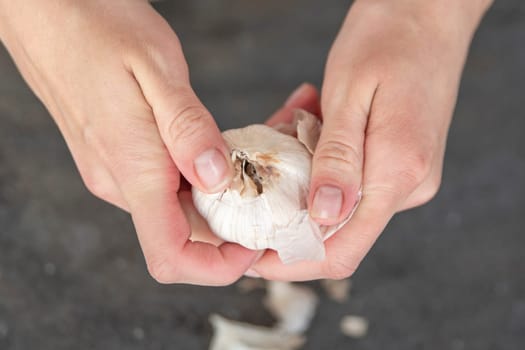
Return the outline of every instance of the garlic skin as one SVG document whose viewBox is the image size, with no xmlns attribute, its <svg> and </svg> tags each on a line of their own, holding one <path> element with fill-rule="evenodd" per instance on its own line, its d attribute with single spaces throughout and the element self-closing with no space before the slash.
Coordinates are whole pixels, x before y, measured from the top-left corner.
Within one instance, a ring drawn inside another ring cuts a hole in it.
<svg viewBox="0 0 525 350">
<path fill-rule="evenodd" d="M 230 320 L 213 313 L 209 319 L 214 330 L 214 334 L 210 346 L 210 350 L 294 350 L 300 348 L 305 342 L 305 337 L 295 334 L 286 332 L 279 329 L 268 328 Z"/>
<path fill-rule="evenodd" d="M 235 174 L 231 186 L 222 193 L 208 194 L 192 189 L 194 205 L 202 216 L 207 220 L 210 228 L 216 235 L 227 241 L 234 242 L 253 250 L 275 249 L 283 263 L 292 263 L 299 260 L 322 260 L 325 256 L 323 241 L 345 223 L 332 226 L 322 226 L 313 221 L 308 212 L 307 205 L 311 168 L 312 154 L 318 139 L 321 126 L 317 118 L 305 111 L 297 110 L 294 124 L 279 127 L 280 131 L 265 125 L 251 125 L 245 128 L 223 131 L 223 136 L 230 149 L 232 159 L 235 169 Z"/>
<path fill-rule="evenodd" d="M 311 288 L 303 285 L 280 281 L 268 281 L 267 286 L 267 294 L 263 302 L 266 307 L 277 320 L 275 328 L 293 334 L 301 334 L 307 331 L 315 315 L 316 310 L 319 303 L 319 298 Z"/>
</svg>

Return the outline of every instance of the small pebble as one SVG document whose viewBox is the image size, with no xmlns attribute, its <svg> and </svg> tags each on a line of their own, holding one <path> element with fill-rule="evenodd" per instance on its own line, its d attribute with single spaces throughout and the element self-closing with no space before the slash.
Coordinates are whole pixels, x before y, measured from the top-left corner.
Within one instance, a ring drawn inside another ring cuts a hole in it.
<svg viewBox="0 0 525 350">
<path fill-rule="evenodd" d="M 9 328 L 6 322 L 0 320 L 0 339 L 2 338 L 6 338 L 9 332 Z"/>
<path fill-rule="evenodd" d="M 460 213 L 452 211 L 446 214 L 445 220 L 446 224 L 450 227 L 456 228 L 460 227 L 463 221 L 463 219 Z"/>
<path fill-rule="evenodd" d="M 133 337 L 138 340 L 140 340 L 144 339 L 145 335 L 145 333 L 143 329 L 139 327 L 135 327 L 133 330 Z"/>
<path fill-rule="evenodd" d="M 118 270 L 126 270 L 128 266 L 128 264 L 126 260 L 122 257 L 119 257 L 115 259 L 115 264 Z"/>
<path fill-rule="evenodd" d="M 54 263 L 49 262 L 44 265 L 44 271 L 47 275 L 51 276 L 55 275 L 56 271 L 56 267 Z"/>
<path fill-rule="evenodd" d="M 361 338 L 367 335 L 368 327 L 369 326 L 368 321 L 364 318 L 360 316 L 344 316 L 340 323 L 340 328 L 343 334 L 350 337 L 355 338 Z"/>
</svg>

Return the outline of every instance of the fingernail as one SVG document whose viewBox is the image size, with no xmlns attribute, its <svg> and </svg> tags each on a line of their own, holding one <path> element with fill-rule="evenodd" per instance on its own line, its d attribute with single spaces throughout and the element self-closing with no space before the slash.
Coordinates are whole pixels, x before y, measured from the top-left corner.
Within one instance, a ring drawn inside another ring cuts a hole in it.
<svg viewBox="0 0 525 350">
<path fill-rule="evenodd" d="M 342 206 L 343 195 L 341 190 L 339 188 L 332 186 L 325 186 L 318 187 L 318 189 L 314 197 L 312 208 L 312 217 L 320 219 L 336 219 L 339 217 Z"/>
<path fill-rule="evenodd" d="M 211 149 L 204 152 L 197 157 L 194 162 L 195 170 L 201 182 L 207 190 L 213 193 L 222 190 L 229 180 L 228 176 L 229 168 L 223 155 L 223 154 L 216 149 Z"/>
<path fill-rule="evenodd" d="M 308 85 L 307 83 L 303 83 L 292 92 L 292 93 L 285 102 L 284 105 L 286 106 L 293 105 L 297 100 L 301 99 L 305 91 L 307 91 Z"/>
<path fill-rule="evenodd" d="M 252 269 L 248 269 L 244 274 L 244 276 L 250 277 L 253 278 L 259 278 L 261 277 L 256 271 Z"/>
</svg>

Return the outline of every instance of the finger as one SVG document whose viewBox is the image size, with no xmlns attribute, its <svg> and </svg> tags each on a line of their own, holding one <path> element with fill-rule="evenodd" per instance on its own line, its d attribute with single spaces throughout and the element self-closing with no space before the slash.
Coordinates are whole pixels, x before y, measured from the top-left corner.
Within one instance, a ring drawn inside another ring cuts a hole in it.
<svg viewBox="0 0 525 350">
<path fill-rule="evenodd" d="M 150 273 L 159 283 L 187 283 L 203 285 L 224 285 L 232 283 L 238 279 L 251 264 L 255 256 L 255 252 L 234 244 L 224 244 L 217 248 L 211 244 L 189 241 L 190 228 L 184 217 L 184 213 L 181 208 L 174 193 L 167 195 L 160 189 L 155 189 L 149 192 L 150 196 L 144 196 L 131 207 L 133 218 Z"/>
<path fill-rule="evenodd" d="M 422 160 L 430 158 L 423 156 L 427 147 L 416 137 L 418 128 L 406 128 L 409 113 L 405 116 L 395 115 L 400 122 L 395 126 L 373 128 L 367 134 L 366 147 L 366 161 L 364 167 L 363 196 L 360 204 L 351 220 L 325 243 L 326 249 L 326 260 L 320 263 L 310 262 L 304 262 L 288 266 L 280 263 L 276 255 L 269 253 L 251 268 L 264 277 L 285 280 L 305 280 L 321 278 L 342 278 L 347 277 L 353 273 L 394 214 L 400 210 L 409 197 L 421 183 L 421 179 L 427 178 L 426 166 Z M 385 111 L 375 110 L 379 113 Z M 387 108 L 390 112 L 394 110 Z"/>
<path fill-rule="evenodd" d="M 218 247 L 204 243 L 193 243 L 189 241 L 191 230 L 180 204 L 178 197 L 181 181 L 181 175 L 172 160 L 164 144 L 152 113 L 145 101 L 139 110 L 120 112 L 128 116 L 129 124 L 122 125 L 121 118 L 109 117 L 103 130 L 105 134 L 95 139 L 101 154 L 105 155 L 106 161 L 128 205 L 150 274 L 158 281 L 164 283 L 173 283 L 177 282 L 207 285 L 223 285 L 231 283 L 240 277 L 251 264 L 256 252 L 231 244 L 225 244 Z M 140 87 L 133 82 L 124 85 L 129 89 L 126 100 L 135 101 L 140 99 Z M 110 132 L 119 128 L 121 132 Z"/>
<path fill-rule="evenodd" d="M 324 122 L 320 138 L 313 157 L 309 202 L 310 215 L 319 223 L 327 225 L 338 223 L 348 216 L 358 198 L 358 193 L 361 186 L 363 163 L 363 148 L 365 131 L 372 101 L 376 87 L 376 81 L 360 79 L 352 80 L 339 78 L 338 73 L 331 72 L 328 68 L 323 90 L 322 103 Z"/>
<path fill-rule="evenodd" d="M 365 181 L 363 185 L 362 199 L 351 220 L 325 242 L 326 258 L 323 262 L 302 262 L 291 265 L 283 265 L 274 252 L 267 253 L 264 258 L 256 263 L 252 268 L 255 272 L 268 279 L 288 280 L 307 280 L 323 278 L 338 279 L 349 277 L 356 269 L 393 216 L 399 209 L 416 186 L 413 175 L 404 171 L 406 167 L 402 165 L 404 156 L 400 149 L 388 141 L 384 142 L 385 137 L 377 133 L 366 142 L 372 144 L 367 151 L 368 160 L 365 166 Z M 410 161 L 405 164 L 410 168 Z M 377 150 L 385 150 L 381 154 Z"/>
<path fill-rule="evenodd" d="M 213 233 L 212 232 L 205 218 L 198 212 L 193 203 L 192 194 L 190 190 L 179 191 L 179 201 L 189 223 L 191 231 L 190 241 L 194 241 L 210 243 L 215 246 L 219 246 L 226 242 L 222 239 Z"/>
<path fill-rule="evenodd" d="M 351 220 L 333 236 L 325 242 L 326 250 L 326 260 L 322 262 L 312 262 L 308 261 L 287 265 L 282 264 L 275 252 L 269 252 L 250 269 L 265 278 L 273 280 L 301 281 L 325 278 L 338 279 L 349 277 L 357 268 L 359 264 L 376 240 L 396 210 L 402 197 L 400 194 L 386 191 L 380 188 L 363 188 L 363 199 Z"/>
<path fill-rule="evenodd" d="M 316 87 L 308 83 L 303 83 L 288 97 L 283 106 L 272 115 L 266 122 L 267 125 L 274 126 L 282 123 L 284 124 L 293 122 L 293 109 L 303 109 L 317 116 L 320 116 L 320 108 L 319 97 Z"/>
<path fill-rule="evenodd" d="M 189 239 L 191 231 L 177 196 L 182 179 L 161 138 L 160 133 L 151 110 L 146 102 L 141 99 L 141 90 L 132 76 L 128 76 L 129 81 L 124 82 L 125 91 L 120 95 L 128 103 L 121 104 L 120 110 L 109 113 L 103 129 L 96 132 L 97 137 L 87 137 L 103 157 L 129 206 L 130 211 L 149 271 L 156 280 L 163 283 L 173 283 L 177 282 L 207 285 L 224 285 L 234 282 L 250 266 L 256 253 L 236 245 L 226 244 L 219 247 L 203 243 L 191 243 Z M 116 116 L 119 112 L 127 117 L 128 123 L 122 124 L 122 116 Z M 134 104 L 133 110 L 124 110 L 130 104 Z"/>
<path fill-rule="evenodd" d="M 125 154 L 121 155 L 125 161 L 119 164 L 119 168 L 115 170 L 116 176 L 129 207 L 150 274 L 160 283 L 187 283 L 205 285 L 227 285 L 238 279 L 251 264 L 255 256 L 255 252 L 234 244 L 224 244 L 219 247 L 205 243 L 194 243 L 189 240 L 191 231 L 177 195 L 180 175 L 159 141 L 159 146 L 152 150 L 151 145 L 138 145 L 134 148 L 135 154 Z"/>
<path fill-rule="evenodd" d="M 399 209 L 399 211 L 403 211 L 423 205 L 430 201 L 438 192 L 441 182 L 441 172 L 443 159 L 436 163 L 428 177 L 410 194 Z"/>
<path fill-rule="evenodd" d="M 162 34 L 163 41 L 152 46 L 150 56 L 136 61 L 131 64 L 133 73 L 140 85 L 145 97 L 152 109 L 160 131 L 161 136 L 175 164 L 189 182 L 202 191 L 209 193 L 219 192 L 225 189 L 231 181 L 233 174 L 233 168 L 229 154 L 229 150 L 211 114 L 203 105 L 190 86 L 187 68 L 180 45 L 175 35 L 168 26 Z"/>
<path fill-rule="evenodd" d="M 397 210 L 402 211 L 422 205 L 431 200 L 437 193 L 440 186 L 446 142 L 447 121 L 444 123 L 434 116 L 447 113 L 447 110 L 429 110 L 427 101 L 434 97 L 414 94 L 414 83 L 404 84 L 398 83 L 388 89 L 389 93 L 385 93 L 387 89 L 378 91 L 377 96 L 381 103 L 375 104 L 374 108 L 376 115 L 387 116 L 382 120 L 376 117 L 373 122 L 369 123 L 367 143 L 368 147 L 367 153 L 374 153 L 376 157 L 389 149 L 388 155 L 374 161 L 376 169 L 369 172 L 372 174 L 383 173 L 390 169 L 392 175 L 408 179 L 411 188 L 404 201 Z M 424 91 L 422 88 L 415 91 Z M 368 142 L 371 138 L 373 142 Z M 381 172 L 380 167 L 384 168 Z"/>
</svg>

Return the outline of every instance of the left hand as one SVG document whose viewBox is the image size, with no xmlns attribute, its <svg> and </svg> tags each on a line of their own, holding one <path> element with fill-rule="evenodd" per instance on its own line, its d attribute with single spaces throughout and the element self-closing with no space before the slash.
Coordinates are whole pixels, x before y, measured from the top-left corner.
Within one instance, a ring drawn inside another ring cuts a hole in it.
<svg viewBox="0 0 525 350">
<path fill-rule="evenodd" d="M 326 258 L 323 262 L 302 262 L 290 265 L 283 265 L 274 251 L 267 251 L 248 273 L 269 279 L 290 280 L 307 280 L 323 278 L 341 279 L 352 274 L 395 213 L 425 203 L 435 195 L 440 184 L 447 133 L 456 99 L 461 73 L 470 41 L 484 8 L 478 4 L 479 12 L 471 11 L 470 5 L 444 0 L 414 4 L 410 1 L 383 2 L 358 0 L 353 5 L 329 56 L 322 93 L 323 130 L 314 155 L 309 203 L 312 217 L 321 224 L 333 224 L 341 221 L 351 212 L 361 187 L 363 198 L 352 219 L 339 231 L 325 243 L 327 251 Z M 315 93 L 311 87 L 304 87 L 294 95 L 298 107 L 314 103 Z M 282 111 L 268 121 L 272 124 L 289 120 L 291 113 Z"/>
<path fill-rule="evenodd" d="M 94 195 L 127 211 L 131 214 L 148 269 L 153 278 L 162 283 L 188 283 L 204 285 L 225 285 L 237 280 L 255 260 L 256 253 L 237 244 L 227 243 L 217 246 L 189 240 L 191 212 L 187 210 L 191 196 L 186 181 L 205 192 L 219 192 L 228 186 L 233 176 L 233 167 L 227 146 L 212 116 L 192 89 L 187 65 L 178 36 L 146 0 L 26 0 L 22 1 L 0 0 L 0 41 L 5 44 L 23 76 L 54 118 L 70 150 L 86 186 Z"/>
</svg>

